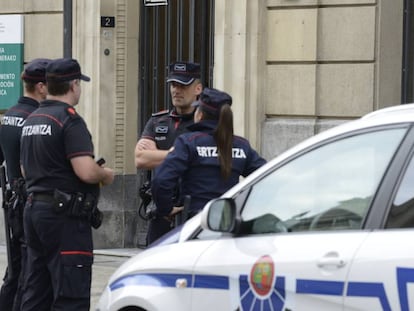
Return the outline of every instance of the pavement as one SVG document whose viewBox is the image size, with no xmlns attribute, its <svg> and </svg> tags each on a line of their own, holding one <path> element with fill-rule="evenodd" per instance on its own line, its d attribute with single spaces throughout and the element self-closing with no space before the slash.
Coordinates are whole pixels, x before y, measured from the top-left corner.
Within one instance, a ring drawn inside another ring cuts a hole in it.
<svg viewBox="0 0 414 311">
<path fill-rule="evenodd" d="M 142 249 L 134 248 L 128 249 L 102 249 L 94 250 L 94 260 L 92 276 L 91 301 L 91 311 L 95 311 L 98 302 L 101 294 L 105 287 L 109 278 L 117 268 L 131 257 L 143 251 Z M 7 254 L 5 245 L 0 245 L 0 281 L 2 285 L 2 277 L 7 266 Z"/>
</svg>

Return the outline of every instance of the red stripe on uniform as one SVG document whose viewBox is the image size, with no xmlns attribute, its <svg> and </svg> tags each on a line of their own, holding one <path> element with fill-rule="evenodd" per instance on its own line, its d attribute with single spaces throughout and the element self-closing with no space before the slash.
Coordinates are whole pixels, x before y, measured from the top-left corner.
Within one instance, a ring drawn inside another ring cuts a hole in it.
<svg viewBox="0 0 414 311">
<path fill-rule="evenodd" d="M 93 253 L 92 252 L 84 251 L 61 251 L 60 254 L 63 255 L 80 255 L 93 256 Z"/>
</svg>

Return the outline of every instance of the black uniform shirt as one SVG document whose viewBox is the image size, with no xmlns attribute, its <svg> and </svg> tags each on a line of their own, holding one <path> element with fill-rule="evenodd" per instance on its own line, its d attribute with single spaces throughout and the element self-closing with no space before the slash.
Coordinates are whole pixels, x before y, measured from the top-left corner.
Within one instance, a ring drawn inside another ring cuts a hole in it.
<svg viewBox="0 0 414 311">
<path fill-rule="evenodd" d="M 174 144 L 176 137 L 183 133 L 188 132 L 188 126 L 194 123 L 194 112 L 189 114 L 184 114 L 180 115 L 174 110 L 170 112 L 168 110 L 157 113 L 154 113 L 147 123 L 140 138 L 152 139 L 151 140 L 155 141 L 157 148 L 161 150 L 167 150 L 171 148 Z"/>
<path fill-rule="evenodd" d="M 22 129 L 26 119 L 34 110 L 38 108 L 39 104 L 36 100 L 29 97 L 23 97 L 25 96 L 19 98 L 18 103 L 5 112 L 1 122 L 0 133 L 0 142 L 6 164 L 8 180 L 12 183 L 12 181 L 21 177 L 20 160 L 20 141 Z"/>
<path fill-rule="evenodd" d="M 27 119 L 23 128 L 21 144 L 21 160 L 26 176 L 27 192 L 52 192 L 55 188 L 69 193 L 80 192 L 86 193 L 87 192 L 97 193 L 100 185 L 93 185 L 82 182 L 74 172 L 69 159 L 79 156 L 89 156 L 94 157 L 93 150 L 93 145 L 91 136 L 83 119 L 78 115 L 73 107 L 65 103 L 57 101 L 45 100 Z"/>
</svg>

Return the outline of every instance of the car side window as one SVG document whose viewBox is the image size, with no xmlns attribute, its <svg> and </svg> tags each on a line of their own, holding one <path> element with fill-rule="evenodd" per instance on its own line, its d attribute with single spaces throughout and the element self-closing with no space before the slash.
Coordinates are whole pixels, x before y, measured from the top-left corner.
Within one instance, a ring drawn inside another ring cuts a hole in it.
<svg viewBox="0 0 414 311">
<path fill-rule="evenodd" d="M 356 134 L 352 136 L 329 142 L 319 147 L 297 157 L 275 170 L 252 186 L 251 190 L 242 210 L 242 224 L 241 231 L 245 234 L 260 234 L 265 233 L 360 229 L 364 218 L 371 204 L 372 199 L 391 160 L 406 132 L 407 128 L 392 128 Z"/>
<path fill-rule="evenodd" d="M 414 159 L 412 158 L 407 168 L 398 190 L 386 222 L 386 228 L 410 228 L 414 227 Z"/>
</svg>

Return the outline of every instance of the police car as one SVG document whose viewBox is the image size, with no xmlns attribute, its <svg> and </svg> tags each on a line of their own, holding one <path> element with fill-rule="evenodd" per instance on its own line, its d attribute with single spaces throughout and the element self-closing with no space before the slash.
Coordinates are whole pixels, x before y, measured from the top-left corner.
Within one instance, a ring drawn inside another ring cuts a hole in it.
<svg viewBox="0 0 414 311">
<path fill-rule="evenodd" d="M 201 213 L 184 225 L 178 242 L 150 248 L 127 261 L 112 276 L 100 299 L 98 310 L 148 310 L 228 310 L 271 311 L 324 310 L 334 311 L 353 310 L 399 310 L 403 311 L 414 310 L 414 105 L 404 105 L 376 111 L 359 119 L 328 130 L 307 140 L 274 159 L 232 188 L 220 198 L 210 201 Z"/>
</svg>

